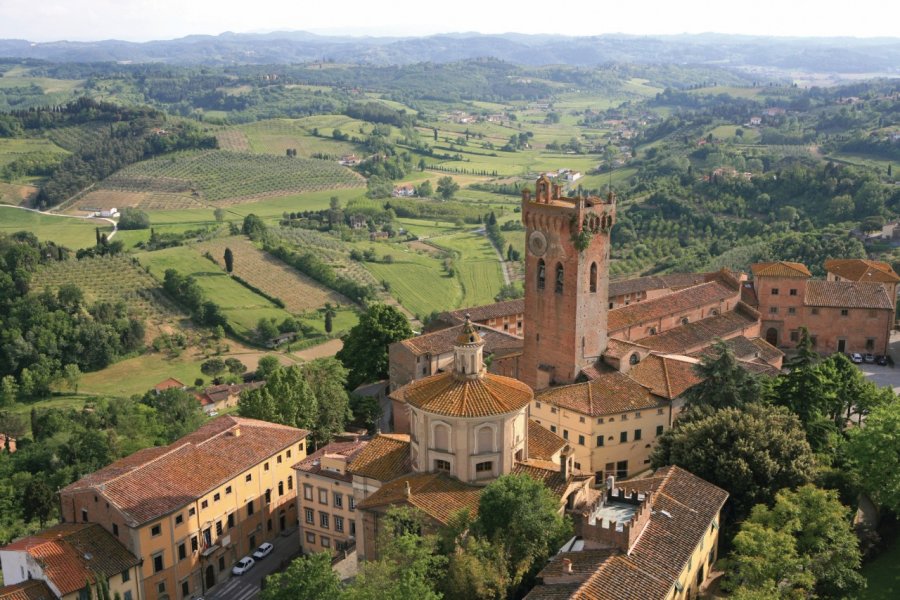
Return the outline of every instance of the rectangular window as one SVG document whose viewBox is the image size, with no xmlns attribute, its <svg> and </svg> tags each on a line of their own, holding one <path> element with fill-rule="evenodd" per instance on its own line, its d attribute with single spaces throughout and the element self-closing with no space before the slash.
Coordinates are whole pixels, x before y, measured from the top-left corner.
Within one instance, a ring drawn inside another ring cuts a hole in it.
<svg viewBox="0 0 900 600">
<path fill-rule="evenodd" d="M 304 443 L 299 443 L 298 446 L 298 451 L 302 453 L 304 450 Z"/>
<path fill-rule="evenodd" d="M 194 516 L 196 513 L 196 511 L 195 507 L 190 507 L 188 511 L 188 515 L 190 516 Z"/>
<path fill-rule="evenodd" d="M 306 523 L 310 524 L 314 524 L 314 513 L 313 509 L 307 508 L 305 510 L 305 519 Z"/>
<path fill-rule="evenodd" d="M 355 520 L 351 520 L 350 523 L 350 535 L 355 537 L 356 533 Z"/>
<path fill-rule="evenodd" d="M 288 476 L 287 481 L 287 486 L 288 490 L 293 490 L 293 478 L 292 476 Z"/>
<path fill-rule="evenodd" d="M 320 526 L 325 529 L 329 529 L 329 514 L 324 512 L 320 512 L 319 514 L 320 518 Z"/>
<path fill-rule="evenodd" d="M 245 482 L 249 482 L 252 481 L 252 473 L 248 473 L 245 477 Z"/>
<path fill-rule="evenodd" d="M 312 501 L 313 499 L 313 490 L 312 486 L 308 484 L 304 484 L 303 489 L 304 487 L 304 499 Z"/>
<path fill-rule="evenodd" d="M 596 447 L 600 447 L 604 446 L 604 436 L 599 434 L 596 438 Z"/>
<path fill-rule="evenodd" d="M 318 500 L 320 504 L 328 505 L 328 490 L 320 488 L 318 490 Z"/>
<path fill-rule="evenodd" d="M 130 581 L 130 569 L 126 569 L 128 570 L 123 571 L 121 575 L 123 584 L 129 581 Z"/>
<path fill-rule="evenodd" d="M 841 309 L 840 313 L 841 315 L 841 316 L 845 317 L 849 315 L 849 310 L 847 309 Z"/>
<path fill-rule="evenodd" d="M 221 520 L 216 522 L 216 533 L 217 537 L 222 535 L 223 533 L 223 527 L 222 522 Z"/>
<path fill-rule="evenodd" d="M 662 415 L 664 414 L 664 410 L 663 408 L 659 408 L 658 410 L 657 408 L 657 415 Z"/>
<path fill-rule="evenodd" d="M 624 443 L 628 441 L 628 435 L 626 431 L 624 431 L 620 433 L 620 443 Z"/>
<path fill-rule="evenodd" d="M 791 288 L 789 291 L 789 295 L 792 296 L 797 296 L 797 289 Z"/>
<path fill-rule="evenodd" d="M 343 508 L 343 494 L 333 492 L 333 503 L 334 507 L 339 508 Z"/>
<path fill-rule="evenodd" d="M 622 414 L 620 418 L 620 421 L 624 421 L 628 419 L 628 415 L 626 414 Z"/>
<path fill-rule="evenodd" d="M 321 536 L 320 539 L 321 544 L 323 548 L 330 548 L 331 546 L 331 539 L 325 536 Z"/>
<path fill-rule="evenodd" d="M 551 432 L 556 433 L 557 431 L 557 427 L 555 425 L 551 425 L 550 428 Z"/>
<path fill-rule="evenodd" d="M 788 310 L 787 308 L 788 315 L 795 315 L 796 313 L 796 308 L 794 307 L 788 307 Z"/>
<path fill-rule="evenodd" d="M 306 539 L 307 543 L 311 544 L 315 544 L 316 540 L 316 537 L 314 533 L 310 532 L 306 532 Z"/>
<path fill-rule="evenodd" d="M 248 502 L 247 507 L 247 512 L 248 516 L 250 516 L 254 514 L 254 504 L 252 500 Z"/>
<path fill-rule="evenodd" d="M 556 414 L 558 411 L 559 410 L 555 407 L 551 407 L 551 412 L 552 414 Z"/>
<path fill-rule="evenodd" d="M 875 346 L 875 339 L 873 338 L 867 338 L 866 340 L 865 349 L 868 351 L 873 351 Z"/>
<path fill-rule="evenodd" d="M 569 434 L 568 430 L 563 429 L 563 438 L 566 440 L 570 439 L 569 438 Z"/>
<path fill-rule="evenodd" d="M 769 313 L 772 314 L 777 314 L 778 312 L 778 307 L 772 306 L 773 307 L 769 307 Z"/>
<path fill-rule="evenodd" d="M 579 422 L 581 423 L 585 423 L 585 418 L 584 416 L 580 416 L 579 418 Z"/>
<path fill-rule="evenodd" d="M 192 553 L 194 553 L 198 551 L 198 545 L 199 541 L 197 536 L 192 536 L 191 539 L 191 549 Z"/>
<path fill-rule="evenodd" d="M 231 513 L 227 515 L 227 525 L 228 529 L 230 529 L 234 528 L 235 524 L 235 520 L 234 513 Z"/>
<path fill-rule="evenodd" d="M 152 558 L 154 569 L 154 573 L 158 573 L 164 569 L 163 553 L 159 553 L 152 556 Z"/>
<path fill-rule="evenodd" d="M 334 516 L 334 528 L 336 532 L 344 533 L 344 518 L 340 516 Z"/>
<path fill-rule="evenodd" d="M 126 590 L 128 591 L 125 591 L 123 596 L 123 600 L 133 600 L 133 595 L 131 590 Z"/>
<path fill-rule="evenodd" d="M 597 420 L 597 424 L 602 424 L 604 423 L 604 419 L 603 417 L 599 417 Z"/>
<path fill-rule="evenodd" d="M 476 464 L 476 472 L 488 472 L 492 471 L 493 467 L 493 461 L 486 461 L 482 462 Z"/>
<path fill-rule="evenodd" d="M 208 502 L 207 500 L 203 500 L 201 503 L 201 509 L 206 509 L 208 506 Z"/>
<path fill-rule="evenodd" d="M 267 462 L 265 463 L 264 464 L 264 471 L 269 471 L 269 463 Z"/>
<path fill-rule="evenodd" d="M 291 458 L 292 454 L 292 452 L 289 448 L 286 452 L 286 456 L 287 458 Z"/>
<path fill-rule="evenodd" d="M 183 522 L 183 514 L 177 514 L 175 518 L 175 524 L 178 525 L 182 524 Z"/>
<path fill-rule="evenodd" d="M 178 560 L 180 561 L 185 559 L 187 555 L 187 552 L 185 543 L 180 543 L 178 546 Z"/>
<path fill-rule="evenodd" d="M 349 510 L 351 511 L 355 511 L 355 506 L 356 506 L 355 502 L 355 498 L 351 495 L 350 497 L 349 495 Z"/>
<path fill-rule="evenodd" d="M 220 501 L 221 497 L 220 493 L 215 493 L 213 499 L 216 502 Z"/>
<path fill-rule="evenodd" d="M 641 429 L 637 429 L 635 430 L 634 431 L 634 440 L 637 441 L 642 439 L 642 431 Z"/>
<path fill-rule="evenodd" d="M 658 425 L 656 428 L 656 435 L 657 437 L 662 435 L 664 430 L 664 426 L 662 425 Z"/>
<path fill-rule="evenodd" d="M 119 534 L 119 529 L 117 524 L 113 523 L 112 525 L 113 533 L 114 536 L 118 536 Z"/>
<path fill-rule="evenodd" d="M 156 524 L 152 526 L 151 527 L 151 536 L 154 537 L 161 535 L 161 526 L 160 524 Z"/>
<path fill-rule="evenodd" d="M 625 479 L 628 474 L 628 460 L 624 461 L 618 461 L 616 464 L 616 474 L 617 478 L 621 479 Z"/>
<path fill-rule="evenodd" d="M 795 330 L 790 332 L 790 341 L 793 342 L 798 342 L 799 340 L 799 331 Z"/>
<path fill-rule="evenodd" d="M 439 459 L 434 460 L 434 467 L 436 471 L 450 471 L 451 466 L 449 462 L 445 460 Z"/>
<path fill-rule="evenodd" d="M 638 419 L 641 418 L 641 412 L 639 411 L 634 413 L 634 418 Z"/>
<path fill-rule="evenodd" d="M 868 312 L 868 317 L 870 318 L 874 318 L 878 315 L 876 315 L 876 311 L 872 309 L 871 308 Z"/>
<path fill-rule="evenodd" d="M 584 446 L 585 444 L 585 436 L 581 435 L 579 435 L 578 438 L 578 444 Z"/>
<path fill-rule="evenodd" d="M 779 288 L 772 288 L 771 291 L 771 295 L 779 295 Z"/>
<path fill-rule="evenodd" d="M 283 456 L 279 455 L 277 457 L 277 464 L 281 464 L 282 462 L 282 457 Z"/>
<path fill-rule="evenodd" d="M 162 595 L 163 594 L 165 593 L 166 589 L 166 585 L 164 581 L 160 581 L 157 585 L 158 593 Z"/>
<path fill-rule="evenodd" d="M 819 315 L 819 309 L 817 308 L 812 308 L 811 310 L 811 314 L 814 315 Z"/>
<path fill-rule="evenodd" d="M 265 490 L 265 503 L 270 505 L 271 501 L 271 491 L 272 490 L 269 489 Z"/>
<path fill-rule="evenodd" d="M 225 493 L 228 494 L 232 493 L 232 485 L 231 487 L 230 485 L 225 488 Z"/>
<path fill-rule="evenodd" d="M 189 584 L 189 580 L 184 580 L 186 581 L 183 581 L 181 586 L 182 590 L 183 598 L 188 598 L 190 594 Z"/>
</svg>

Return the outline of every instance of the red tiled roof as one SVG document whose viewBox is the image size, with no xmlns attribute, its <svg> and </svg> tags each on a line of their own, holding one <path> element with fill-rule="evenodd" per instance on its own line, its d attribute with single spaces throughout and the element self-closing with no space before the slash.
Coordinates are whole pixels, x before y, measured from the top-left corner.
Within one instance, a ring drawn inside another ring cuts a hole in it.
<svg viewBox="0 0 900 600">
<path fill-rule="evenodd" d="M 0 600 L 55 600 L 56 596 L 43 580 L 28 580 L 17 584 L 0 587 Z"/>
<path fill-rule="evenodd" d="M 660 468 L 648 478 L 628 481 L 628 488 L 641 493 L 654 492 L 652 510 L 647 524 L 627 553 L 611 553 L 607 558 L 586 556 L 583 562 L 588 565 L 596 558 L 602 559 L 598 567 L 586 577 L 584 573 L 590 566 L 581 566 L 573 576 L 577 581 L 555 585 L 547 581 L 536 587 L 526 596 L 526 600 L 554 600 L 562 598 L 578 600 L 620 600 L 627 598 L 646 600 L 663 600 L 667 598 L 692 555 L 717 517 L 728 495 L 725 491 L 675 466 Z M 547 566 L 547 579 L 552 581 L 557 569 Z M 574 573 L 576 565 L 574 559 L 572 563 Z"/>
<path fill-rule="evenodd" d="M 704 283 L 711 274 L 705 273 L 673 273 L 673 274 L 649 276 L 610 281 L 608 294 L 610 298 L 633 293 L 661 289 L 667 289 L 676 290 Z"/>
<path fill-rule="evenodd" d="M 695 372 L 694 367 L 700 361 L 683 357 L 662 356 L 654 354 L 644 358 L 640 363 L 632 367 L 629 374 L 635 381 L 650 388 L 654 394 L 660 397 L 672 400 L 678 397 L 688 389 L 703 381 Z"/>
<path fill-rule="evenodd" d="M 210 402 L 215 403 L 225 400 L 231 396 L 238 396 L 244 391 L 257 389 L 265 385 L 264 381 L 259 381 L 241 384 L 226 384 L 211 386 L 204 389 L 201 398 L 201 404 L 204 398 Z"/>
<path fill-rule="evenodd" d="M 367 498 L 358 504 L 358 508 L 366 509 L 403 503 L 416 507 L 440 523 L 446 524 L 450 518 L 462 509 L 467 509 L 473 517 L 477 511 L 480 493 L 483 488 L 466 484 L 444 473 L 417 473 L 388 482 Z"/>
<path fill-rule="evenodd" d="M 177 388 L 179 389 L 187 387 L 183 383 L 176 379 L 172 378 L 167 378 L 167 379 L 159 383 L 154 386 L 154 390 L 160 392 L 164 391 L 168 389 Z"/>
<path fill-rule="evenodd" d="M 695 286 L 689 287 L 662 297 L 649 300 L 610 310 L 608 314 L 608 331 L 613 332 L 647 321 L 655 320 L 670 315 L 675 314 L 701 306 L 712 304 L 739 295 L 738 289 L 732 289 L 717 280 Z"/>
<path fill-rule="evenodd" d="M 813 307 L 860 308 L 894 310 L 894 305 L 883 284 L 877 283 L 861 283 L 841 281 L 832 281 L 812 280 L 807 283 L 804 304 Z"/>
<path fill-rule="evenodd" d="M 464 326 L 459 325 L 407 339 L 399 342 L 417 356 L 426 354 L 438 355 L 452 352 L 453 347 Z M 486 326 L 474 324 L 484 342 L 484 353 L 489 354 L 506 349 L 521 349 L 524 344 L 523 339 Z"/>
<path fill-rule="evenodd" d="M 379 434 L 374 438 L 359 452 L 355 456 L 348 466 L 348 471 L 355 475 L 359 475 L 383 482 L 390 481 L 411 471 L 410 447 L 410 436 L 403 434 Z"/>
<path fill-rule="evenodd" d="M 856 282 L 889 283 L 900 283 L 900 277 L 895 273 L 890 264 L 879 261 L 860 259 L 832 259 L 825 261 L 824 266 L 826 271 L 848 280 Z"/>
<path fill-rule="evenodd" d="M 25 551 L 41 564 L 46 577 L 64 596 L 85 587 L 88 581 L 95 582 L 95 573 L 109 578 L 137 565 L 140 561 L 117 540 L 101 526 L 97 524 L 85 524 L 65 523 L 44 530 L 15 542 L 2 549 L 8 551 Z"/>
<path fill-rule="evenodd" d="M 452 372 L 445 372 L 415 381 L 394 392 L 391 398 L 400 398 L 410 405 L 430 413 L 458 417 L 481 417 L 509 413 L 523 408 L 533 399 L 533 392 L 529 386 L 515 379 L 488 373 L 476 378 L 468 378 Z"/>
<path fill-rule="evenodd" d="M 766 362 L 770 362 L 783 357 L 784 353 L 761 338 L 748 338 L 744 336 L 737 336 L 724 341 L 725 345 L 733 352 L 736 358 L 743 360 L 754 360 L 758 358 Z M 706 355 L 713 355 L 712 345 L 700 351 L 692 353 L 691 356 L 699 358 Z"/>
<path fill-rule="evenodd" d="M 759 315 L 756 311 L 745 305 L 739 303 L 734 310 L 676 327 L 653 336 L 649 336 L 636 341 L 636 343 L 647 347 L 655 351 L 671 353 L 685 353 L 695 351 L 698 346 L 708 345 L 719 338 L 726 338 L 742 331 L 756 324 L 759 319 Z"/>
<path fill-rule="evenodd" d="M 811 274 L 806 266 L 802 263 L 785 261 L 779 261 L 775 262 L 770 262 L 756 263 L 751 266 L 751 271 L 755 277 L 786 277 L 809 278 Z"/>
<path fill-rule="evenodd" d="M 62 490 L 62 495 L 79 490 L 93 489 L 121 510 L 129 525 L 136 526 L 169 513 L 199 498 L 212 489 L 232 479 L 271 456 L 304 440 L 309 432 L 305 430 L 256 420 L 230 416 L 223 416 L 206 423 L 196 431 L 165 447 L 147 449 L 115 462 L 108 466 L 71 484 Z"/>
<path fill-rule="evenodd" d="M 583 414 L 593 416 L 598 416 L 655 407 L 661 405 L 660 400 L 652 395 L 650 389 L 618 371 L 597 372 L 597 378 L 587 382 L 548 388 L 536 394 L 535 400 L 545 402 Z"/>
<path fill-rule="evenodd" d="M 543 483 L 558 498 L 562 498 L 568 488 L 571 478 L 567 480 L 560 471 L 560 466 L 553 463 L 549 463 L 545 461 L 530 461 L 515 463 L 512 472 L 514 474 L 523 474 Z"/>
<path fill-rule="evenodd" d="M 478 322 L 505 317 L 515 316 L 524 313 L 524 299 L 515 299 L 481 306 L 471 307 L 447 312 L 441 315 L 447 322 L 462 324 L 465 320 L 465 315 L 469 314 L 472 321 L 477 323 Z"/>
<path fill-rule="evenodd" d="M 625 340 L 621 340 L 614 338 L 610 338 L 603 356 L 607 356 L 611 358 L 621 359 L 635 351 L 650 352 L 649 348 L 634 342 L 630 342 Z"/>
<path fill-rule="evenodd" d="M 347 465 L 365 448 L 369 441 L 360 438 L 354 441 L 342 442 L 332 442 L 321 448 L 297 464 L 293 465 L 294 469 L 313 475 L 319 475 L 333 479 L 348 482 L 352 481 L 352 475 L 346 468 L 343 474 L 322 468 L 321 461 L 325 455 L 337 455 L 345 457 Z"/>
<path fill-rule="evenodd" d="M 554 455 L 564 448 L 567 442 L 557 435 L 539 424 L 534 419 L 529 419 L 528 424 L 528 458 L 531 459 L 551 461 Z"/>
</svg>

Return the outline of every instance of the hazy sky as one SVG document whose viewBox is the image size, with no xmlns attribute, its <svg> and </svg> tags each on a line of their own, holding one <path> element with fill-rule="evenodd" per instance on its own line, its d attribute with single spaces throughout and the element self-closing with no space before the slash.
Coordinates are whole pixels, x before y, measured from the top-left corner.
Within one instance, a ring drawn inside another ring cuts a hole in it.
<svg viewBox="0 0 900 600">
<path fill-rule="evenodd" d="M 486 33 L 516 32 L 585 35 L 618 32 L 634 34 L 665 34 L 715 32 L 793 36 L 900 36 L 900 3 L 896 0 L 776 0 L 739 1 L 735 0 L 571 0 L 561 3 L 528 0 L 431 2 L 419 0 L 51 0 L 0 0 L 0 38 L 16 38 L 34 41 L 120 39 L 138 41 L 175 38 L 191 34 L 218 34 L 225 31 L 262 32 L 277 30 L 303 30 L 321 33 L 361 35 L 426 35 L 445 32 L 476 31 Z"/>
</svg>

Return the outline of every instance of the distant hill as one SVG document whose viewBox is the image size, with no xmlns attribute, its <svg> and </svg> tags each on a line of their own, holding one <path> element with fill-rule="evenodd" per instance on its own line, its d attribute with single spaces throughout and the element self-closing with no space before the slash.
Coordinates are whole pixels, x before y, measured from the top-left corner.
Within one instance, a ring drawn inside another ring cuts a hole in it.
<svg viewBox="0 0 900 600">
<path fill-rule="evenodd" d="M 638 36 L 615 34 L 586 37 L 547 35 L 457 33 L 414 38 L 323 36 L 301 31 L 260 34 L 223 33 L 217 36 L 195 35 L 177 39 L 138 43 L 119 41 L 33 43 L 25 40 L 0 40 L 0 57 L 40 59 L 61 62 L 125 61 L 182 64 L 280 64 L 316 61 L 386 65 L 431 62 L 443 63 L 488 56 L 522 65 L 564 64 L 578 66 L 589 66 L 611 62 L 626 63 L 704 64 L 724 67 L 753 67 L 820 72 L 900 74 L 900 38 L 784 38 L 714 34 L 664 36 Z"/>
</svg>

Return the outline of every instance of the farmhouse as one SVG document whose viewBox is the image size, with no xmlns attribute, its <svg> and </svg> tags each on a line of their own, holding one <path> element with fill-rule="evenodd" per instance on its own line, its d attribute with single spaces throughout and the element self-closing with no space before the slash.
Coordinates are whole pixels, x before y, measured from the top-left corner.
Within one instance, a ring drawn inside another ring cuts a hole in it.
<svg viewBox="0 0 900 600">
<path fill-rule="evenodd" d="M 205 388 L 202 392 L 196 394 L 202 408 L 207 415 L 212 416 L 223 410 L 237 406 L 240 396 L 242 392 L 257 389 L 264 385 L 265 381 L 258 381 L 241 384 L 228 384 L 216 385 Z"/>
</svg>

